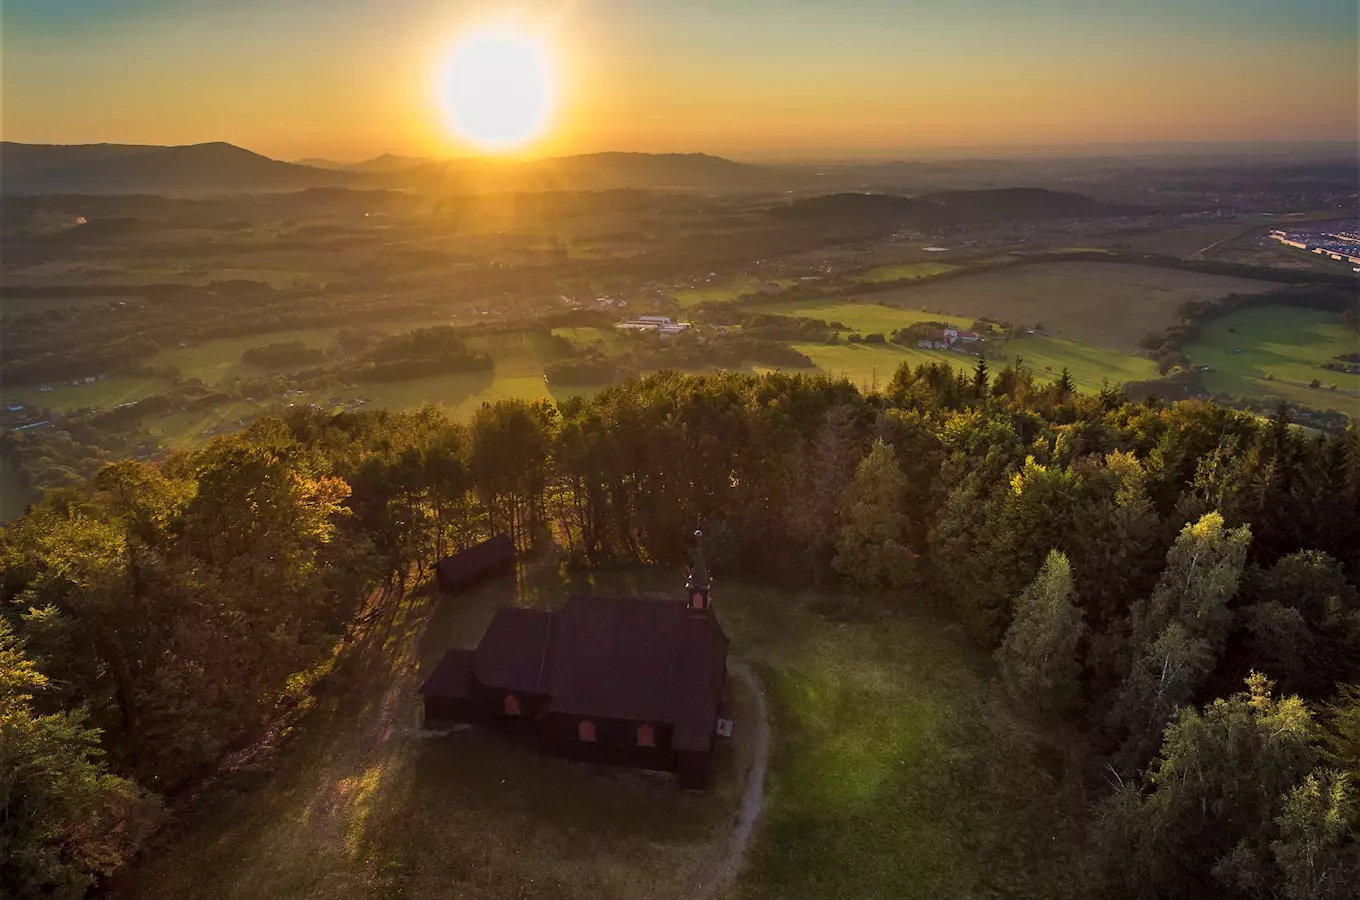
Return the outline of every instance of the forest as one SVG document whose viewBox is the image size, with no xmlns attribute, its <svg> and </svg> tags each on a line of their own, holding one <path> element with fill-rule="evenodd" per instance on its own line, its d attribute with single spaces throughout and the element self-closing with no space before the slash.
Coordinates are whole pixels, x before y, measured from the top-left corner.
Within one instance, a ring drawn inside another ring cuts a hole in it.
<svg viewBox="0 0 1360 900">
<path fill-rule="evenodd" d="M 1087 845 L 1070 866 L 1089 897 L 1344 898 L 1360 880 L 1360 590 L 1360 432 L 1312 436 L 1291 425 L 1283 409 L 1266 419 L 1204 402 L 1133 401 L 1119 389 L 1079 395 L 1066 373 L 1047 383 L 1021 364 L 993 371 L 982 359 L 969 371 L 938 364 L 904 367 L 877 393 L 823 375 L 661 373 L 611 386 L 589 398 L 485 404 L 463 425 L 434 409 L 332 413 L 303 406 L 159 462 L 116 461 L 82 484 L 53 490 L 0 532 L 0 886 L 13 897 L 84 897 L 126 864 L 215 766 L 324 685 L 347 627 L 372 589 L 409 590 L 446 553 L 504 529 L 526 554 L 557 547 L 566 566 L 686 562 L 695 523 L 702 524 L 712 571 L 792 588 L 819 584 L 840 600 L 820 612 L 831 622 L 937 608 L 990 653 L 1009 699 L 1033 724 L 1088 747 L 1094 797 Z"/>
</svg>

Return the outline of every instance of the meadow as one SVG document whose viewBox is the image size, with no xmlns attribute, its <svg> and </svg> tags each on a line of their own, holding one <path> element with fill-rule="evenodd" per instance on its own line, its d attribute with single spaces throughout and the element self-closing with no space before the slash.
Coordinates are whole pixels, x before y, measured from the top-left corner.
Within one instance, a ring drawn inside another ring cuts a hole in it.
<svg viewBox="0 0 1360 900">
<path fill-rule="evenodd" d="M 1210 392 L 1249 396 L 1277 396 L 1323 409 L 1333 409 L 1360 416 L 1360 375 L 1322 369 L 1322 363 L 1335 362 L 1338 355 L 1360 352 L 1360 335 L 1344 327 L 1338 314 L 1292 307 L 1266 306 L 1241 310 L 1206 324 L 1198 341 L 1184 349 L 1194 365 L 1210 367 L 1202 376 Z M 1315 378 L 1322 383 L 1320 389 L 1308 386 Z"/>
<path fill-rule="evenodd" d="M 753 276 L 743 276 L 736 278 L 677 291 L 673 293 L 675 300 L 683 307 L 690 307 L 706 301 L 717 302 L 729 302 L 744 294 L 757 292 L 767 285 L 775 285 L 781 288 L 790 286 L 797 283 L 797 279 L 787 278 L 760 278 Z"/>
<path fill-rule="evenodd" d="M 857 277 L 857 281 L 868 283 L 878 283 L 908 279 L 917 279 L 937 275 L 960 268 L 955 265 L 931 262 L 919 262 L 875 267 Z"/>
<path fill-rule="evenodd" d="M 981 273 L 874 294 L 872 298 L 940 316 L 995 317 L 1029 327 L 1042 324 L 1047 331 L 1068 339 L 1133 354 L 1143 336 L 1160 331 L 1176 323 L 1176 309 L 1185 301 L 1215 299 L 1229 293 L 1259 293 L 1278 287 L 1274 283 L 1130 264 L 1082 262 L 1058 262 Z"/>
<path fill-rule="evenodd" d="M 475 645 L 496 605 L 558 606 L 570 591 L 647 594 L 675 591 L 683 572 L 649 568 L 570 578 L 554 570 L 484 587 L 457 600 L 417 594 L 378 619 L 332 677 L 343 679 L 303 720 L 267 775 L 239 776 L 122 882 L 117 897 L 235 900 L 347 897 L 590 898 L 692 898 L 720 855 L 751 755 L 752 698 L 736 695 L 736 737 L 720 745 L 713 790 L 706 794 L 682 794 L 668 777 L 561 762 L 476 730 L 435 735 L 421 731 L 414 689 L 447 645 Z M 732 898 L 921 897 L 1055 893 L 1059 859 L 1081 827 L 1079 796 L 1058 756 L 1017 724 L 992 698 L 988 661 L 966 648 L 961 638 L 926 615 L 837 624 L 816 611 L 837 598 L 731 582 L 715 594 L 718 613 L 733 641 L 732 655 L 751 662 L 763 680 L 775 728 L 766 807 Z"/>
<path fill-rule="evenodd" d="M 4 395 L 40 409 L 45 408 L 66 412 L 79 409 L 107 408 L 149 397 L 169 389 L 171 383 L 166 379 L 119 375 L 111 375 L 101 380 L 71 386 L 56 382 L 46 385 L 23 385 L 4 388 Z M 43 386 L 51 387 L 46 391 L 41 390 Z"/>
</svg>

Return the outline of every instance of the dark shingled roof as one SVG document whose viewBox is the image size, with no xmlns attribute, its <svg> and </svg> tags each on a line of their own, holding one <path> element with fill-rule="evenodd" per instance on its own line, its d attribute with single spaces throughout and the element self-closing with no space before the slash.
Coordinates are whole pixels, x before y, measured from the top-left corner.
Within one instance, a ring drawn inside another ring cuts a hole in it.
<svg viewBox="0 0 1360 900">
<path fill-rule="evenodd" d="M 420 693 L 425 696 L 435 696 L 445 698 L 471 698 L 473 694 L 472 671 L 474 659 L 474 652 L 469 650 L 449 649 L 420 688 Z"/>
<path fill-rule="evenodd" d="M 678 749 L 707 750 L 721 696 L 728 641 L 712 614 L 690 610 L 683 601 L 630 598 L 574 597 L 558 615 L 550 652 L 550 710 L 570 714 L 672 724 L 675 728 L 674 746 Z"/>
<path fill-rule="evenodd" d="M 474 670 L 477 679 L 484 685 L 510 691 L 548 694 L 548 672 L 547 657 L 554 629 L 555 616 L 553 612 L 501 606 L 496 612 L 476 651 Z"/>
</svg>

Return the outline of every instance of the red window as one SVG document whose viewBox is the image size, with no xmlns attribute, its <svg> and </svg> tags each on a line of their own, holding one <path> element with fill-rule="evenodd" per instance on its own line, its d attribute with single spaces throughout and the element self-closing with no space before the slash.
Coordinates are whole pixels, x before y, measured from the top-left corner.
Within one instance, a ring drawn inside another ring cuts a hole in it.
<svg viewBox="0 0 1360 900">
<path fill-rule="evenodd" d="M 637 732 L 637 745 L 640 747 L 647 747 L 652 748 L 656 746 L 655 741 L 655 735 L 653 727 L 648 724 L 643 724 L 638 727 Z"/>
<path fill-rule="evenodd" d="M 699 609 L 704 609 L 704 595 L 700 592 L 695 592 L 692 596 L 692 608 Z"/>
<path fill-rule="evenodd" d="M 503 709 L 505 716 L 518 716 L 522 713 L 519 701 L 516 695 L 509 694 L 504 698 Z"/>
<path fill-rule="evenodd" d="M 580 720 L 578 723 L 578 741 L 595 743 L 597 741 L 596 728 L 594 723 L 589 720 Z"/>
</svg>

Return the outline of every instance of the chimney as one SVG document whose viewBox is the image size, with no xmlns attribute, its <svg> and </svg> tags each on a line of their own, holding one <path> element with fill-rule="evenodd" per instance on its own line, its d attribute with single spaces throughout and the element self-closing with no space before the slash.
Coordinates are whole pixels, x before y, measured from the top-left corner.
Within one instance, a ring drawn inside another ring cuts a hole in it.
<svg viewBox="0 0 1360 900">
<path fill-rule="evenodd" d="M 694 563 L 686 584 L 687 607 L 692 610 L 708 611 L 711 607 L 710 600 L 710 582 L 702 551 L 702 541 L 703 535 L 701 530 L 695 530 L 695 540 Z"/>
</svg>

